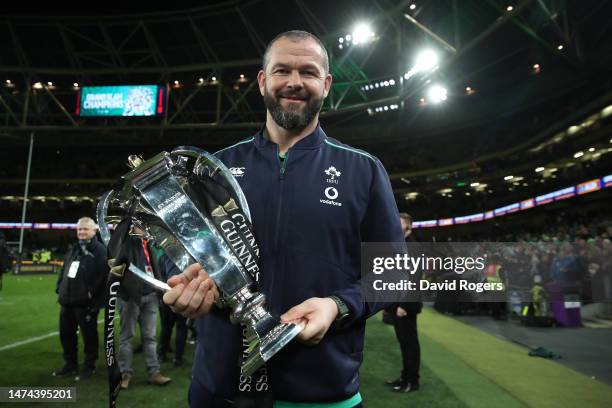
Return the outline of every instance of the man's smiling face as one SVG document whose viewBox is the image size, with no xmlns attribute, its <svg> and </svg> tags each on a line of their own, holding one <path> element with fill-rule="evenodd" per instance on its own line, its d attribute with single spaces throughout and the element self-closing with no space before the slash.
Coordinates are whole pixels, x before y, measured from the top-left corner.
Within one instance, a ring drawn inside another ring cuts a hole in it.
<svg viewBox="0 0 612 408">
<path fill-rule="evenodd" d="M 260 71 L 258 78 L 260 90 L 264 98 L 265 105 L 275 122 L 280 126 L 288 130 L 299 130 L 305 128 L 314 120 L 318 119 L 318 114 L 329 91 L 332 79 L 325 64 L 325 57 L 320 45 L 313 38 L 297 39 L 282 37 L 273 43 L 269 51 L 265 71 Z"/>
</svg>

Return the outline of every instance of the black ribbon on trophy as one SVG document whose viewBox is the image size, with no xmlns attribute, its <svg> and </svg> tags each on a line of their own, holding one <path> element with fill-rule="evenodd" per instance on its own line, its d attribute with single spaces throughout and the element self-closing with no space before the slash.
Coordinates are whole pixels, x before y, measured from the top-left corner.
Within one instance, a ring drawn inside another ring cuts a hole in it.
<svg viewBox="0 0 612 408">
<path fill-rule="evenodd" d="M 117 188 L 104 194 L 98 205 L 98 221 L 103 241 L 108 245 L 111 270 L 107 285 L 107 298 L 105 316 L 105 339 L 106 359 L 109 372 L 109 407 L 115 407 L 121 376 L 116 364 L 113 321 L 115 312 L 117 290 L 125 273 L 133 273 L 155 289 L 163 292 L 170 289 L 167 284 L 158 281 L 135 266 L 130 260 L 136 259 L 128 236 L 135 235 L 151 240 L 166 253 L 181 270 L 193 263 L 200 263 L 219 288 L 220 297 L 215 305 L 230 308 L 230 321 L 243 326 L 243 347 L 239 392 L 234 405 L 240 407 L 271 407 L 273 403 L 265 363 L 289 342 L 302 330 L 302 326 L 280 322 L 278 318 L 269 314 L 264 308 L 265 296 L 256 290 L 259 279 L 259 250 L 253 233 L 248 205 L 240 187 L 229 170 L 217 158 L 202 150 L 191 147 L 179 147 L 169 153 L 163 152 L 146 162 L 132 155 L 129 160 L 133 170 L 122 177 Z M 116 226 L 112 237 L 109 226 Z"/>
<path fill-rule="evenodd" d="M 115 327 L 114 323 L 117 307 L 117 294 L 127 266 L 130 259 L 134 259 L 129 252 L 133 250 L 129 245 L 129 233 L 131 226 L 130 219 L 125 219 L 116 228 L 112 238 L 108 245 L 108 255 L 110 271 L 108 278 L 106 287 L 104 328 L 105 360 L 108 368 L 109 402 L 109 407 L 116 407 L 116 399 L 120 390 L 121 373 L 117 364 L 117 355 L 115 345 Z"/>
</svg>

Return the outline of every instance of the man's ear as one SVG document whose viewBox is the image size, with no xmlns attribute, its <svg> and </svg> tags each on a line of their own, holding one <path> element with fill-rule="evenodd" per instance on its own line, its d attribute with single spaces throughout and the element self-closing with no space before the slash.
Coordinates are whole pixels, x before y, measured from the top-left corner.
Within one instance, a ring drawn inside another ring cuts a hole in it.
<svg viewBox="0 0 612 408">
<path fill-rule="evenodd" d="M 331 88 L 333 78 L 330 72 L 325 76 L 324 83 L 324 97 L 327 97 Z"/>
<path fill-rule="evenodd" d="M 265 73 L 262 69 L 258 72 L 257 79 L 260 92 L 261 95 L 264 96 L 265 86 L 265 82 L 266 78 Z"/>
</svg>

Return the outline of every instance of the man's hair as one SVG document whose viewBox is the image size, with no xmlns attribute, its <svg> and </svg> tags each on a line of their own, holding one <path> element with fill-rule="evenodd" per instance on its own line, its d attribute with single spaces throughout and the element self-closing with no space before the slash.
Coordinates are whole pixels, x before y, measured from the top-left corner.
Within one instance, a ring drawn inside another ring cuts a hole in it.
<svg viewBox="0 0 612 408">
<path fill-rule="evenodd" d="M 329 73 L 329 59 L 328 54 L 326 48 L 324 44 L 318 37 L 313 34 L 306 31 L 298 30 L 291 30 L 282 33 L 273 38 L 268 44 L 264 53 L 262 69 L 265 71 L 269 61 L 269 55 L 272 45 L 278 40 L 282 38 L 287 38 L 295 42 L 308 39 L 311 39 L 317 42 L 320 47 L 322 51 L 323 57 L 323 67 L 326 74 Z"/>
<path fill-rule="evenodd" d="M 97 227 L 97 225 L 93 219 L 89 217 L 83 217 L 79 219 L 77 223 L 77 226 L 80 225 L 88 224 L 92 226 L 95 230 Z"/>
<path fill-rule="evenodd" d="M 402 219 L 406 220 L 411 226 L 412 222 L 412 216 L 405 212 L 401 212 L 403 213 L 399 213 L 399 217 Z"/>
</svg>

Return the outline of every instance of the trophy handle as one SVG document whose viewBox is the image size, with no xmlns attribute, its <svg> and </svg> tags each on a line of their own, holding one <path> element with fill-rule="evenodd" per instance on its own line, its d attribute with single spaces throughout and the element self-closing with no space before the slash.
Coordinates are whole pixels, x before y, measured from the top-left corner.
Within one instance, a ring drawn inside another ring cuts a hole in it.
<svg viewBox="0 0 612 408">
<path fill-rule="evenodd" d="M 102 195 L 97 207 L 97 221 L 99 228 L 100 234 L 103 242 L 107 247 L 111 238 L 108 225 L 105 219 L 107 212 L 110 200 L 115 190 L 110 190 Z"/>
<path fill-rule="evenodd" d="M 212 168 L 211 177 L 218 172 L 231 187 L 240 204 L 241 209 L 250 222 L 252 221 L 249 207 L 245 196 L 239 184 L 228 168 L 216 157 L 202 149 L 191 146 L 179 146 L 172 150 L 172 153 L 188 156 L 197 159 L 196 166 L 194 166 L 194 172 L 198 171 L 198 166 L 202 166 L 202 162 L 209 164 Z"/>
</svg>

